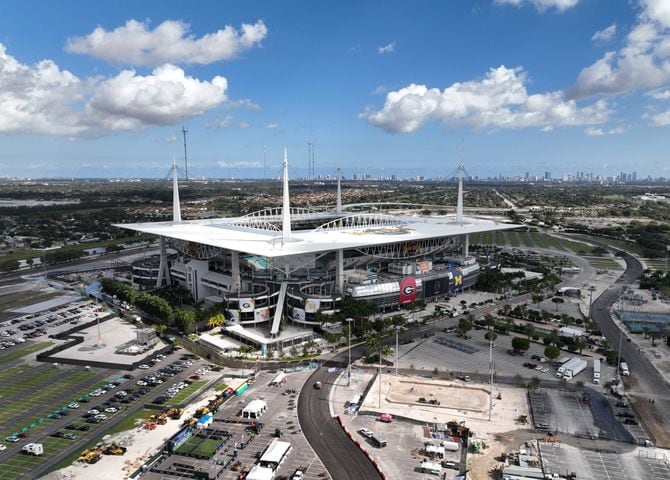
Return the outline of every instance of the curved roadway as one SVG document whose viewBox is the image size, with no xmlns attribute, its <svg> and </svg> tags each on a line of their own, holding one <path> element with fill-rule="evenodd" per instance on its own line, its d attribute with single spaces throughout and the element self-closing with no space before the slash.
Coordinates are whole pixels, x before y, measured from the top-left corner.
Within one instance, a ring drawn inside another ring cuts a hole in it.
<svg viewBox="0 0 670 480">
<path fill-rule="evenodd" d="M 377 470 L 370 460 L 353 442 L 344 432 L 337 419 L 331 416 L 329 401 L 332 386 L 339 375 L 338 371 L 328 372 L 329 367 L 340 367 L 347 362 L 343 357 L 347 355 L 347 351 L 324 363 L 322 368 L 318 369 L 310 377 L 305 386 L 301 391 L 298 402 L 298 415 L 301 428 L 310 445 L 320 458 L 333 480 L 377 480 L 382 478 Z M 352 347 L 352 359 L 355 355 L 362 355 L 364 346 Z M 313 388 L 313 384 L 318 381 L 322 382 L 322 388 L 318 390 Z"/>
<path fill-rule="evenodd" d="M 667 382 L 646 357 L 639 353 L 634 343 L 630 343 L 623 339 L 624 334 L 612 320 L 610 314 L 610 308 L 618 299 L 621 287 L 632 284 L 639 276 L 643 269 L 641 263 L 631 255 L 627 254 L 623 257 L 627 265 L 626 270 L 615 284 L 594 300 L 592 317 L 612 346 L 617 349 L 620 341 L 621 345 L 620 351 L 622 358 L 628 363 L 631 373 L 628 383 L 634 385 L 628 389 L 637 399 L 648 400 L 654 400 L 653 404 L 649 403 L 645 404 L 643 409 L 638 409 L 646 425 L 654 425 L 656 434 L 650 432 L 658 446 L 666 447 L 670 446 L 670 436 L 666 419 L 670 419 L 670 396 L 668 395 L 670 387 Z M 659 432 L 666 432 L 663 436 L 658 435 Z"/>
</svg>

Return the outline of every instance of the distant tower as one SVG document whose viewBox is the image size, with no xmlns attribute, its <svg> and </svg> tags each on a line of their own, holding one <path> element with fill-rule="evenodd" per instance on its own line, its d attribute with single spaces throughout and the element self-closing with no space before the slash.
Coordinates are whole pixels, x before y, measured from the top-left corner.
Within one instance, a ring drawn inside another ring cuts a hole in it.
<svg viewBox="0 0 670 480">
<path fill-rule="evenodd" d="M 187 137 L 188 131 L 184 125 L 182 128 L 183 137 L 184 151 L 185 176 L 185 180 L 189 181 L 188 180 L 188 170 L 187 149 Z"/>
<path fill-rule="evenodd" d="M 337 214 L 342 212 L 341 190 L 341 171 L 338 165 L 337 172 L 337 189 L 336 206 L 336 210 Z"/>
<path fill-rule="evenodd" d="M 288 167 L 287 150 L 286 147 L 284 151 L 283 170 L 283 196 L 282 219 L 282 242 L 290 241 L 291 235 L 290 202 L 289 197 Z"/>
</svg>

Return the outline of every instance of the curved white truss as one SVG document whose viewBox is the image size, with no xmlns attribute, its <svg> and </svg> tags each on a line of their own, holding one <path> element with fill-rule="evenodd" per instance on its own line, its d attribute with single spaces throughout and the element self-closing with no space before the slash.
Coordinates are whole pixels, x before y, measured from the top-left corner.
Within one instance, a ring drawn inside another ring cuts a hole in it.
<svg viewBox="0 0 670 480">
<path fill-rule="evenodd" d="M 221 248 L 203 244 L 173 238 L 169 241 L 175 249 L 187 256 L 200 260 L 205 260 L 213 258 L 219 255 L 222 250 Z"/>
<path fill-rule="evenodd" d="M 356 250 L 362 254 L 377 258 L 394 260 L 397 259 L 412 259 L 426 256 L 448 248 L 453 246 L 453 237 L 445 237 L 441 238 L 434 238 L 408 242 L 404 242 L 380 245 L 373 246 Z"/>
<path fill-rule="evenodd" d="M 267 219 L 260 217 L 241 217 L 226 224 L 227 225 L 243 228 L 270 231 L 276 232 L 280 232 L 281 230 L 276 224 L 270 223 Z"/>
<path fill-rule="evenodd" d="M 352 229 L 380 227 L 400 228 L 406 225 L 403 221 L 394 216 L 379 214 L 360 213 L 345 216 L 326 223 L 316 228 L 314 232 L 329 231 L 336 231 Z"/>
<path fill-rule="evenodd" d="M 276 207 L 271 207 L 248 213 L 240 218 L 255 218 L 276 219 L 281 219 L 282 215 L 283 207 L 280 206 Z M 310 208 L 296 207 L 290 207 L 289 212 L 292 219 L 309 218 L 316 216 L 320 213 Z"/>
</svg>

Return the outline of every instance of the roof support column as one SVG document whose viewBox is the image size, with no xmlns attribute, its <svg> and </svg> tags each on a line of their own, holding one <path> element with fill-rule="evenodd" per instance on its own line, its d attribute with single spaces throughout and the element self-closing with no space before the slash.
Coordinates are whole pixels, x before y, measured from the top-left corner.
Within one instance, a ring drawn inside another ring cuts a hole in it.
<svg viewBox="0 0 670 480">
<path fill-rule="evenodd" d="M 239 252 L 235 251 L 231 251 L 231 261 L 232 283 L 232 287 L 234 292 L 240 292 L 241 288 L 240 270 L 240 266 L 239 259 L 240 261 Z"/>
<path fill-rule="evenodd" d="M 469 234 L 465 234 L 461 236 L 462 242 L 462 255 L 465 257 L 469 256 Z"/>
<path fill-rule="evenodd" d="M 159 269 L 157 278 L 156 287 L 159 288 L 163 286 L 163 281 L 165 281 L 165 285 L 170 285 L 170 276 L 168 264 L 167 253 L 167 246 L 165 237 L 161 236 L 160 239 L 160 258 Z"/>
<path fill-rule="evenodd" d="M 344 294 L 344 277 L 343 268 L 344 270 L 343 261 L 343 251 L 344 250 L 340 249 L 336 251 L 337 261 L 336 267 L 337 289 L 338 293 Z"/>
</svg>

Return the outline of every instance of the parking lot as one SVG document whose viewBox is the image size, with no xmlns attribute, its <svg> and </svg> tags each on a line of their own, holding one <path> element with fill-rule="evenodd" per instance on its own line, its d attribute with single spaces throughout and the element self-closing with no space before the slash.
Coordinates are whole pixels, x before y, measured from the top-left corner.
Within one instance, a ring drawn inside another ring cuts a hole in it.
<svg viewBox="0 0 670 480">
<path fill-rule="evenodd" d="M 265 372 L 259 373 L 254 382 L 242 395 L 230 397 L 214 417 L 212 424 L 206 429 L 209 436 L 205 434 L 198 438 L 191 437 L 191 444 L 181 453 L 199 454 L 200 450 L 216 450 L 211 459 L 200 459 L 189 456 L 176 454 L 168 455 L 161 459 L 144 478 L 154 479 L 167 478 L 191 478 L 195 470 L 207 471 L 211 473 L 221 472 L 219 479 L 236 480 L 242 471 L 247 471 L 257 462 L 258 456 L 275 438 L 291 443 L 291 450 L 286 460 L 278 469 L 276 479 L 289 478 L 298 469 L 305 471 L 304 480 L 311 480 L 329 478 L 328 474 L 302 434 L 298 423 L 296 407 L 299 390 L 311 372 L 306 370 L 287 374 L 286 383 L 280 386 L 270 386 L 275 373 Z M 267 403 L 267 409 L 258 421 L 264 425 L 258 435 L 251 426 L 253 420 L 241 418 L 241 410 L 254 399 L 262 400 Z"/>
<path fill-rule="evenodd" d="M 209 381 L 201 376 L 206 375 L 208 368 L 200 362 L 184 356 L 180 361 L 178 353 L 164 358 L 158 358 L 143 370 L 147 385 L 141 386 L 136 383 L 145 381 L 136 374 L 122 374 L 107 370 L 65 366 L 54 367 L 50 364 L 35 366 L 24 364 L 10 366 L 0 374 L 3 387 L 0 393 L 0 440 L 8 448 L 0 453 L 0 472 L 3 479 L 22 478 L 68 448 L 80 451 L 85 444 L 96 438 L 100 438 L 110 427 L 123 422 L 125 418 L 148 403 L 161 399 L 167 404 L 180 404 Z M 38 457 L 28 456 L 20 453 L 20 449 L 30 441 L 44 444 L 45 454 Z M 17 442 L 9 441 L 15 433 Z M 195 369 L 200 369 L 201 375 L 195 373 Z"/>
<path fill-rule="evenodd" d="M 670 476 L 670 468 L 667 463 L 660 459 L 646 457 L 634 452 L 625 454 L 613 453 L 604 453 L 572 447 L 563 444 L 539 442 L 543 466 L 545 473 L 555 473 L 565 475 L 571 472 L 576 472 L 580 480 L 627 480 L 634 479 L 657 480 L 667 480 Z"/>
</svg>

